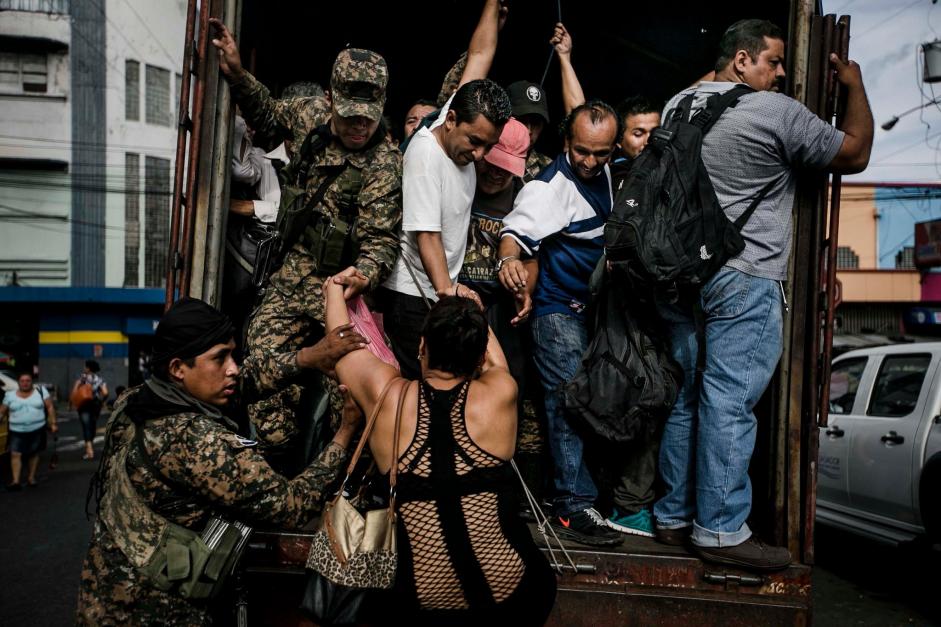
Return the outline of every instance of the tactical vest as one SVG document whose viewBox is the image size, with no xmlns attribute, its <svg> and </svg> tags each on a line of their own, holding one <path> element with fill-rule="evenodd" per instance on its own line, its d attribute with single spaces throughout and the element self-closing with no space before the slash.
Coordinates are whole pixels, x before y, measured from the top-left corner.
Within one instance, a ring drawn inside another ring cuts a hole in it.
<svg viewBox="0 0 941 627">
<path fill-rule="evenodd" d="M 184 598 L 193 600 L 212 599 L 222 588 L 227 575 L 231 573 L 251 530 L 240 523 L 230 524 L 214 517 L 202 535 L 171 522 L 154 512 L 142 498 L 128 476 L 126 462 L 131 446 L 139 446 L 142 454 L 148 459 L 142 440 L 142 434 L 132 422 L 128 428 L 128 435 L 115 452 L 107 477 L 107 487 L 102 497 L 99 512 L 99 521 L 104 524 L 115 544 L 137 571 L 144 575 L 153 586 L 164 592 L 174 591 Z"/>
<path fill-rule="evenodd" d="M 359 243 L 355 233 L 359 208 L 358 197 L 363 185 L 362 172 L 345 162 L 338 166 L 323 167 L 327 174 L 319 189 L 311 195 L 305 187 L 315 156 L 324 150 L 333 138 L 326 124 L 311 130 L 294 159 L 281 173 L 282 192 L 278 223 L 282 257 L 299 241 L 317 263 L 317 275 L 326 276 L 350 266 L 359 254 Z M 321 209 L 322 200 L 334 181 L 338 181 L 339 215 L 330 215 Z M 382 123 L 365 149 L 369 149 L 384 137 L 384 128 Z"/>
<path fill-rule="evenodd" d="M 347 167 L 336 180 L 338 191 L 339 216 L 329 216 L 315 209 L 300 238 L 301 242 L 317 263 L 318 273 L 325 276 L 333 274 L 351 265 L 358 255 L 359 249 L 359 241 L 356 232 L 358 221 L 358 197 L 363 185 L 362 172 L 355 168 Z"/>
</svg>

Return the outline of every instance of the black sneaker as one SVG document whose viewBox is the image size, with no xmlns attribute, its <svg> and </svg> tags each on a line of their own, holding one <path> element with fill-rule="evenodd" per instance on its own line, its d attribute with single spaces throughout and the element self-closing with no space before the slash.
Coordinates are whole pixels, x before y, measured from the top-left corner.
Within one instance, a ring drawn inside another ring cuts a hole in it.
<svg viewBox="0 0 941 627">
<path fill-rule="evenodd" d="M 791 564 L 791 556 L 787 548 L 771 546 L 752 536 L 747 540 L 739 545 L 727 547 L 705 547 L 692 545 L 694 552 L 705 561 L 759 571 L 770 571 L 783 570 Z"/>
<path fill-rule="evenodd" d="M 551 524 L 559 538 L 591 546 L 612 546 L 619 545 L 622 541 L 622 535 L 617 531 L 609 527 L 602 516 L 593 508 L 587 508 L 565 516 L 556 516 L 551 520 Z"/>
</svg>

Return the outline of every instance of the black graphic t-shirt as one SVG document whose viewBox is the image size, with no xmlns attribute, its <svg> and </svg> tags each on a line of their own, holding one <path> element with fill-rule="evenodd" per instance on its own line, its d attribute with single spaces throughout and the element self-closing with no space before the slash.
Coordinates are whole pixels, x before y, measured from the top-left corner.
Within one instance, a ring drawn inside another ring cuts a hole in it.
<svg viewBox="0 0 941 627">
<path fill-rule="evenodd" d="M 512 210 L 514 200 L 521 186 L 521 182 L 517 179 L 507 189 L 492 196 L 486 196 L 478 191 L 473 201 L 466 254 L 459 276 L 459 282 L 475 290 L 480 296 L 485 306 L 493 303 L 501 293 L 501 287 L 494 268 L 498 258 L 500 234 L 504 216 Z"/>
</svg>

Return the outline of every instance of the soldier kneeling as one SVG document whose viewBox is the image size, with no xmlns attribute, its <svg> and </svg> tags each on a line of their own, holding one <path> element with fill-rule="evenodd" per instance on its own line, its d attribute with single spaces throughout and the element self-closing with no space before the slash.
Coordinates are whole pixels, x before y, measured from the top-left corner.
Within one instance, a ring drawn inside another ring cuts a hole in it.
<svg viewBox="0 0 941 627">
<path fill-rule="evenodd" d="M 336 477 L 348 455 L 347 448 L 361 418 L 350 413 L 325 451 L 292 481 L 275 473 L 256 450 L 256 442 L 240 436 L 221 411 L 237 388 L 239 369 L 232 356 L 234 329 L 228 318 L 202 301 L 186 298 L 173 305 L 155 330 L 153 378 L 120 398 L 108 423 L 104 452 L 93 486 L 99 512 L 81 577 L 77 620 L 79 624 L 146 624 L 201 625 L 211 622 L 211 599 L 218 591 L 250 529 L 241 522 L 299 529 L 320 511 L 322 492 Z"/>
</svg>

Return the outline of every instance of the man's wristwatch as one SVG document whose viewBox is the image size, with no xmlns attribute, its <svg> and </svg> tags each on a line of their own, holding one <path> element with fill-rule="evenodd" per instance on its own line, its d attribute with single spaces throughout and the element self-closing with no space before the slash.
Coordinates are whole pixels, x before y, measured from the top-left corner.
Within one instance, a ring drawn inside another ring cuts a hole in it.
<svg viewBox="0 0 941 627">
<path fill-rule="evenodd" d="M 516 256 L 506 256 L 508 257 L 503 257 L 498 260 L 495 266 L 495 272 L 499 273 L 506 262 L 513 260 L 517 260 L 519 258 Z"/>
</svg>

